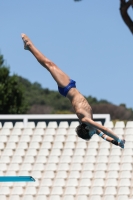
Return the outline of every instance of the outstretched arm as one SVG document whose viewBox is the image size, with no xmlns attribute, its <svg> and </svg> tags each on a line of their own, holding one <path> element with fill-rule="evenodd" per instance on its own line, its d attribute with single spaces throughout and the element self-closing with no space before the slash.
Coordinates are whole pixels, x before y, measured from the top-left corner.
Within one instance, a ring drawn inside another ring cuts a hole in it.
<svg viewBox="0 0 133 200">
<path fill-rule="evenodd" d="M 83 118 L 82 119 L 82 123 L 88 124 L 89 125 L 94 128 L 99 130 L 110 137 L 117 141 L 119 140 L 119 137 L 111 130 L 96 122 L 89 118 L 85 117 Z"/>
<path fill-rule="evenodd" d="M 127 11 L 130 6 L 133 6 L 133 0 L 128 0 L 126 3 L 126 0 L 120 0 L 120 12 L 123 20 L 128 27 L 132 33 L 133 35 L 133 22 L 128 14 L 128 12 Z"/>
<path fill-rule="evenodd" d="M 125 141 L 124 139 L 122 143 L 118 143 L 117 141 L 103 133 L 102 134 L 100 130 L 98 130 L 97 129 L 96 134 L 100 136 L 105 140 L 117 146 L 121 146 L 119 147 L 124 148 L 124 145 Z"/>
<path fill-rule="evenodd" d="M 105 127 L 89 118 L 85 117 L 84 118 L 83 117 L 81 121 L 83 121 L 81 122 L 87 124 L 93 128 L 96 128 L 94 129 L 101 131 L 98 133 L 102 132 L 106 135 L 113 139 L 114 139 L 114 141 L 118 142 L 118 144 L 120 147 L 123 142 L 123 140 L 120 140 L 118 136 L 111 130 Z"/>
</svg>

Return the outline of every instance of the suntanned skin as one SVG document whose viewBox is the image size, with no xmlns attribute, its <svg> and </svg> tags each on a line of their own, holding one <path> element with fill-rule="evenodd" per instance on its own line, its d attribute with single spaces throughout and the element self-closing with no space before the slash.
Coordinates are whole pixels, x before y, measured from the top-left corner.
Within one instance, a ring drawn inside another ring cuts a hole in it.
<svg viewBox="0 0 133 200">
<path fill-rule="evenodd" d="M 111 141 L 113 139 L 117 141 L 118 141 L 119 137 L 115 134 L 109 129 L 93 121 L 92 108 L 82 94 L 75 88 L 71 88 L 67 94 L 67 98 L 69 99 L 80 122 L 84 123 L 88 126 L 89 130 L 90 131 L 94 132 L 99 135 L 101 131 L 104 133 L 103 138 L 107 135 L 110 137 L 106 138 L 107 141 Z M 70 80 L 69 76 L 66 74 L 51 61 L 47 58 L 35 47 L 31 41 L 25 34 L 21 34 L 21 36 L 24 42 L 24 48 L 32 53 L 41 65 L 47 69 L 49 71 L 56 82 L 58 86 L 63 87 L 67 86 L 69 84 Z M 118 145 L 122 148 L 124 148 L 124 144 L 125 142 L 124 140 Z"/>
</svg>

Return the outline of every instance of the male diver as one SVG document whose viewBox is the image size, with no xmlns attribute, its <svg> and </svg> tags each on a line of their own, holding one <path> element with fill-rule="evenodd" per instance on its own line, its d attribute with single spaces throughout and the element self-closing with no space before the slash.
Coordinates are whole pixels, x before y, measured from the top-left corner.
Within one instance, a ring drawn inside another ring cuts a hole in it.
<svg viewBox="0 0 133 200">
<path fill-rule="evenodd" d="M 34 45 L 29 38 L 25 34 L 21 34 L 22 39 L 24 43 L 24 49 L 29 50 L 43 67 L 47 69 L 49 71 L 56 82 L 58 86 L 59 93 L 69 99 L 78 118 L 79 118 L 80 124 L 76 129 L 76 132 L 79 137 L 85 140 L 90 140 L 93 135 L 96 134 L 98 135 L 107 141 L 122 148 L 124 148 L 125 140 L 120 138 L 111 130 L 94 121 L 93 120 L 92 108 L 91 107 L 85 98 L 76 88 L 76 83 L 74 80 L 70 79 L 68 75 L 66 74 L 57 66 L 50 60 L 43 55 Z"/>
</svg>

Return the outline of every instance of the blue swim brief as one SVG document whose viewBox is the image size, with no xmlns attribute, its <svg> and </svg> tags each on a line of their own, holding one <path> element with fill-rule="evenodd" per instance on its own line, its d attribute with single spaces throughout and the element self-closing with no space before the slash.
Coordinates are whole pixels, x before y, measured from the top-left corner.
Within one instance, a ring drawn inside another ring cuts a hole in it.
<svg viewBox="0 0 133 200">
<path fill-rule="evenodd" d="M 58 86 L 58 90 L 60 94 L 66 97 L 66 96 L 68 92 L 71 88 L 76 88 L 76 82 L 75 81 L 70 79 L 70 83 L 65 87 L 63 88 Z"/>
</svg>

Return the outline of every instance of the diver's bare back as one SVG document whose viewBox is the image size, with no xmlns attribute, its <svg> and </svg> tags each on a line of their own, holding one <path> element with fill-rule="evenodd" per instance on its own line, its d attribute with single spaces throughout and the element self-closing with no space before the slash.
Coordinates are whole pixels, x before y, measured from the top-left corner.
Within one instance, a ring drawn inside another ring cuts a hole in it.
<svg viewBox="0 0 133 200">
<path fill-rule="evenodd" d="M 68 99 L 70 100 L 75 112 L 79 119 L 80 121 L 83 117 L 87 117 L 92 119 L 92 109 L 91 107 L 83 95 L 75 88 L 71 88 L 68 93 L 67 96 Z"/>
</svg>

